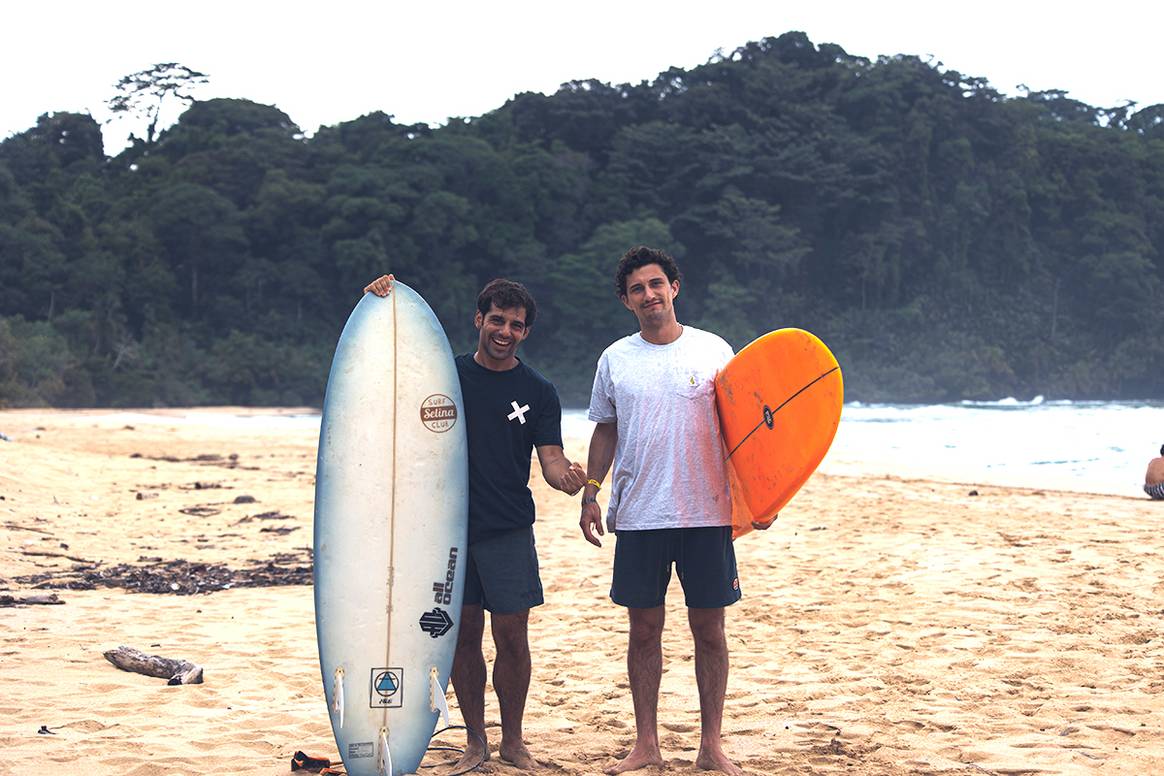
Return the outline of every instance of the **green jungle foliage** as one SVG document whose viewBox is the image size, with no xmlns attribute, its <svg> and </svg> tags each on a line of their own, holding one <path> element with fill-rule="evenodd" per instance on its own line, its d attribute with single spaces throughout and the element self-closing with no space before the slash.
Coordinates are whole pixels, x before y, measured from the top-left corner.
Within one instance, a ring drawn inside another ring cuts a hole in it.
<svg viewBox="0 0 1164 776">
<path fill-rule="evenodd" d="M 564 84 L 555 95 L 521 94 L 489 114 L 437 128 L 399 125 L 382 112 L 323 129 L 309 139 L 276 107 L 220 98 L 191 105 L 176 124 L 108 159 L 98 124 L 86 114 L 45 114 L 34 128 L 0 142 L 0 406 L 319 405 L 337 335 L 366 282 L 389 270 L 422 293 L 440 317 L 457 353 L 474 348 L 475 293 L 489 279 L 504 275 L 528 284 L 540 309 L 523 357 L 557 383 L 568 406 L 585 405 L 596 359 L 609 342 L 638 328 L 613 291 L 614 264 L 627 247 L 644 242 L 673 252 L 685 275 L 677 307 L 681 321 L 719 332 L 738 349 L 763 332 L 792 325 L 814 331 L 834 350 L 845 372 L 848 400 L 935 401 L 1013 396 L 1143 398 L 1164 397 L 1164 105 L 1097 109 L 1053 90 L 1006 99 L 984 82 L 904 55 L 871 61 L 792 32 L 747 45 L 690 70 L 672 69 L 636 86 L 585 81 Z"/>
</svg>

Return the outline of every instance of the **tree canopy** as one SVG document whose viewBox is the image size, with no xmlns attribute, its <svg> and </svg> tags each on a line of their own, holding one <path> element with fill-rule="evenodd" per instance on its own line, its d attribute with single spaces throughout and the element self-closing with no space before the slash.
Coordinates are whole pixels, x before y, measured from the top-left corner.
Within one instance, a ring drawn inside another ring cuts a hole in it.
<svg viewBox="0 0 1164 776">
<path fill-rule="evenodd" d="M 807 328 L 830 345 L 843 367 L 850 400 L 939 401 L 1042 395 L 1077 398 L 1148 398 L 1164 394 L 1164 258 L 1164 106 L 1095 108 L 1053 91 L 1003 97 L 986 82 L 906 55 L 869 60 L 791 32 L 748 44 L 689 70 L 673 68 L 640 85 L 571 81 L 552 95 L 523 93 L 483 116 L 438 127 L 400 124 L 379 112 L 326 128 L 307 139 L 282 111 L 243 99 L 194 102 L 175 123 L 110 159 L 102 152 L 100 126 L 85 114 L 47 113 L 29 130 L 0 142 L 0 405 L 319 404 L 335 341 L 364 284 L 388 270 L 421 292 L 440 317 L 457 352 L 472 348 L 475 293 L 492 277 L 507 276 L 528 284 L 540 304 L 537 324 L 523 347 L 524 358 L 556 382 L 568 404 L 584 405 L 598 354 L 636 324 L 613 293 L 613 273 L 619 254 L 638 242 L 666 248 L 685 272 L 677 307 L 681 320 L 721 333 L 738 349 L 759 334 L 784 326 Z"/>
</svg>

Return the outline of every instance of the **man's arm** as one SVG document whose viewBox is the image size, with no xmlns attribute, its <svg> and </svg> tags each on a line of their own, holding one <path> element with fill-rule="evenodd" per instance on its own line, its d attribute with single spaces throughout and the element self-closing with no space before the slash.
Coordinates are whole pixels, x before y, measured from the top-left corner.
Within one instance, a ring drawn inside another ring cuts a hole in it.
<svg viewBox="0 0 1164 776">
<path fill-rule="evenodd" d="M 599 489 L 593 482 L 602 483 L 613 462 L 618 436 L 616 422 L 596 424 L 590 443 L 587 468 L 590 478 L 583 492 L 580 527 L 586 540 L 592 544 L 601 547 L 601 542 L 597 537 L 604 534 L 602 510 L 595 499 Z"/>
<path fill-rule="evenodd" d="M 536 448 L 544 479 L 551 487 L 574 496 L 586 482 L 586 471 L 577 463 L 571 462 L 564 454 L 563 447 L 555 445 L 543 445 Z"/>
</svg>

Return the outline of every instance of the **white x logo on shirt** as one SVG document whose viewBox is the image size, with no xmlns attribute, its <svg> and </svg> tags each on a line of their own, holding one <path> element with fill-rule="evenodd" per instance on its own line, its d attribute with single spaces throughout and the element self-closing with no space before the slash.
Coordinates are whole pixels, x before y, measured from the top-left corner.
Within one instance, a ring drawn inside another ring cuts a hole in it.
<svg viewBox="0 0 1164 776">
<path fill-rule="evenodd" d="M 527 404 L 520 407 L 516 401 L 512 401 L 511 405 L 514 411 L 506 417 L 511 421 L 517 418 L 523 426 L 526 422 L 524 415 L 530 410 L 530 406 Z"/>
</svg>

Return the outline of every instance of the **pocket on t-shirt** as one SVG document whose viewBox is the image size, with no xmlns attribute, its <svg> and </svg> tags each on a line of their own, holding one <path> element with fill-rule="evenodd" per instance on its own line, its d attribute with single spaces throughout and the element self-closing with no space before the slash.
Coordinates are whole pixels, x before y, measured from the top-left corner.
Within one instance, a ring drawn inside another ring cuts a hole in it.
<svg viewBox="0 0 1164 776">
<path fill-rule="evenodd" d="M 714 392 L 714 385 L 715 371 L 688 368 L 676 370 L 673 376 L 673 383 L 675 387 L 675 392 L 684 397 L 691 399 L 705 398 Z"/>
</svg>

